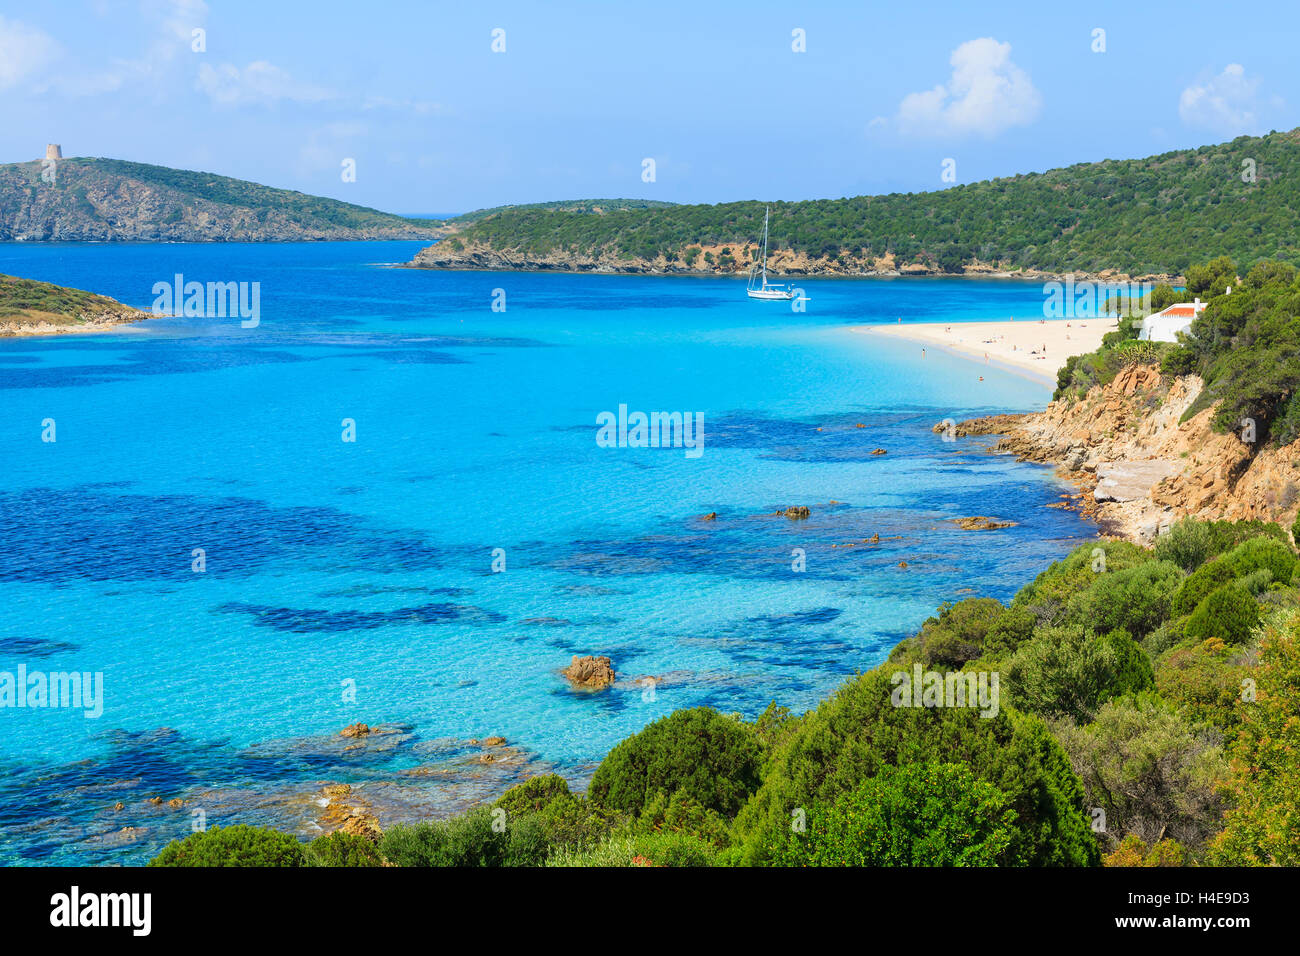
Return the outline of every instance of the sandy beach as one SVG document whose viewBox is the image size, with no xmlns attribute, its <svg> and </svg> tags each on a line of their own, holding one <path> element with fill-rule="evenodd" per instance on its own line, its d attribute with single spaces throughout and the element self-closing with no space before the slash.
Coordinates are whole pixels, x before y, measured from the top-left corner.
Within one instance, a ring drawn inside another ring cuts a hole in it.
<svg viewBox="0 0 1300 956">
<path fill-rule="evenodd" d="M 1055 387 L 1058 371 L 1069 357 L 1093 351 L 1098 348 L 1105 333 L 1115 330 L 1118 320 L 1111 318 L 1037 319 L 986 322 L 922 323 L 903 323 L 853 327 L 852 331 L 876 335 L 884 335 L 916 342 L 921 349 L 938 348 L 991 365 L 997 365 Z"/>
</svg>

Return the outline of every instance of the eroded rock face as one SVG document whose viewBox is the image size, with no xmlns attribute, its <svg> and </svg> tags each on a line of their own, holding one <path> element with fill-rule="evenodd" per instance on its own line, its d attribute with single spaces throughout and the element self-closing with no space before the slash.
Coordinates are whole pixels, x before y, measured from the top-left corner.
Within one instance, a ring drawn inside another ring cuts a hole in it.
<svg viewBox="0 0 1300 956">
<path fill-rule="evenodd" d="M 1080 512 L 1098 519 L 1106 531 L 1146 545 L 1181 517 L 1218 520 L 1269 520 L 1290 528 L 1300 507 L 1300 440 L 1285 447 L 1263 447 L 1242 441 L 1240 434 L 1213 431 L 1213 405 L 1184 421 L 1180 420 L 1203 390 L 1203 382 L 1194 374 L 1165 380 L 1154 366 L 1133 365 L 1106 385 L 1093 387 L 1084 398 L 1066 398 L 1052 402 L 1043 412 L 1024 416 L 994 416 L 957 424 L 939 423 L 934 431 L 950 430 L 959 435 L 1002 435 L 992 448 L 1028 460 L 1054 464 L 1084 492 L 1077 501 Z"/>
<path fill-rule="evenodd" d="M 346 225 L 330 214 L 341 208 L 329 200 L 317 200 L 321 211 L 304 215 L 285 202 L 294 194 L 283 193 L 281 200 L 239 202 L 205 198 L 199 193 L 169 185 L 165 180 L 176 171 L 160 170 L 163 179 L 146 167 L 131 168 L 111 160 L 68 158 L 57 163 L 57 188 L 41 182 L 41 162 L 0 164 L 0 240 L 61 241 L 272 241 L 436 238 L 443 230 L 381 213 L 358 220 L 358 225 Z M 206 185 L 215 187 L 211 195 L 221 197 L 221 180 L 238 185 L 238 181 L 214 176 Z"/>
<path fill-rule="evenodd" d="M 574 655 L 570 664 L 562 673 L 575 687 L 592 690 L 607 687 L 615 682 L 616 677 L 610 657 L 600 656 L 578 656 Z"/>
<path fill-rule="evenodd" d="M 1180 461 L 1164 459 L 1150 459 L 1135 461 L 1128 460 L 1117 462 L 1096 464 L 1095 471 L 1098 481 L 1093 493 L 1094 499 L 1099 502 L 1107 501 L 1124 502 L 1149 497 L 1156 484 L 1179 472 L 1182 467 Z"/>
</svg>

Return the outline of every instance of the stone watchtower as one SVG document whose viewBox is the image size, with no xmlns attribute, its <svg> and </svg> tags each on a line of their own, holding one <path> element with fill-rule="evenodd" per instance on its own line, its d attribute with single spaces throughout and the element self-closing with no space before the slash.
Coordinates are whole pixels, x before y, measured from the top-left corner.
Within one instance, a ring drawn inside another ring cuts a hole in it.
<svg viewBox="0 0 1300 956">
<path fill-rule="evenodd" d="M 45 154 L 45 158 L 48 160 L 59 160 L 63 158 L 62 156 L 61 147 L 59 144 L 47 144 Z"/>
</svg>

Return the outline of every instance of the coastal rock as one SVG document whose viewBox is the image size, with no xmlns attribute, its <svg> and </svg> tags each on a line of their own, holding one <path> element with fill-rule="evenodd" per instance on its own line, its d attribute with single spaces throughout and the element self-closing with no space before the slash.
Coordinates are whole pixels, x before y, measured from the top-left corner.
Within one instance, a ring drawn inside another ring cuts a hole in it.
<svg viewBox="0 0 1300 956">
<path fill-rule="evenodd" d="M 775 513 L 779 515 L 783 515 L 787 518 L 793 520 L 798 520 L 810 518 L 811 511 L 808 506 L 792 506 Z"/>
<path fill-rule="evenodd" d="M 953 437 L 960 437 L 1007 434 L 1016 430 L 1028 416 L 1024 414 L 998 414 L 956 423 L 946 420 L 935 424 L 931 429 L 934 434 L 943 434 L 951 430 Z"/>
<path fill-rule="evenodd" d="M 992 449 L 1024 460 L 1060 465 L 1065 476 L 1079 487 L 1078 511 L 1099 521 L 1105 532 L 1147 544 L 1181 517 L 1220 520 L 1269 520 L 1290 528 L 1300 509 L 1300 440 L 1285 447 L 1260 447 L 1242 442 L 1238 433 L 1215 431 L 1211 425 L 1216 409 L 1213 404 L 1182 420 L 1205 386 L 1195 374 L 1164 379 L 1155 366 L 1135 364 L 1121 371 L 1109 384 L 1094 386 L 1084 397 L 1070 396 L 1051 402 L 1043 412 L 1022 416 L 994 416 L 953 425 L 956 435 L 1000 434 Z"/>
<path fill-rule="evenodd" d="M 701 516 L 700 520 L 705 521 L 717 521 L 718 516 L 716 511 Z"/>
<path fill-rule="evenodd" d="M 986 516 L 970 516 L 951 520 L 962 530 L 993 530 L 1017 526 L 1015 521 L 1006 521 Z"/>
<path fill-rule="evenodd" d="M 493 736 L 482 739 L 481 745 L 485 747 L 496 747 L 504 745 L 507 743 L 506 738 L 499 736 Z"/>
<path fill-rule="evenodd" d="M 887 450 L 883 448 L 874 448 L 870 454 L 874 456 L 879 456 L 887 454 Z"/>
<path fill-rule="evenodd" d="M 1120 461 L 1097 466 L 1096 473 L 1098 482 L 1093 492 L 1094 499 L 1099 502 L 1108 501 L 1123 502 L 1148 497 L 1156 484 L 1181 470 L 1180 462 L 1158 459 L 1142 461 Z"/>
<path fill-rule="evenodd" d="M 359 738 L 369 736 L 371 732 L 371 728 L 366 723 L 357 723 L 348 726 L 339 732 L 339 736 L 347 738 Z"/>
<path fill-rule="evenodd" d="M 379 822 L 368 803 L 353 792 L 349 785 L 326 785 L 321 792 L 327 803 L 316 823 L 326 832 L 339 831 L 362 837 L 373 842 L 377 841 L 382 834 Z"/>
<path fill-rule="evenodd" d="M 600 656 L 572 656 L 570 665 L 561 672 L 577 688 L 589 690 L 602 689 L 614 683 L 616 678 L 610 657 Z"/>
</svg>

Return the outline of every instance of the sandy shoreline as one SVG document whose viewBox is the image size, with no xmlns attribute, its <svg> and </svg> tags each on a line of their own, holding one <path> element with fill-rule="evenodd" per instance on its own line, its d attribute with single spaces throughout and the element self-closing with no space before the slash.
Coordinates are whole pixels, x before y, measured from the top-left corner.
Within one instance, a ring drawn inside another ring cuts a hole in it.
<svg viewBox="0 0 1300 956">
<path fill-rule="evenodd" d="M 1092 352 L 1099 347 L 1103 336 L 1117 327 L 1117 320 L 1104 318 L 1040 320 L 1035 319 L 986 322 L 908 323 L 855 326 L 850 331 L 876 335 L 883 335 L 915 342 L 924 349 L 936 348 L 985 364 L 998 366 L 1054 388 L 1059 370 L 1071 356 Z"/>
<path fill-rule="evenodd" d="M 0 319 L 0 340 L 40 338 L 67 335 L 126 332 L 143 332 L 138 323 L 155 316 L 146 314 L 141 318 L 133 318 L 118 322 L 89 322 L 61 324 L 46 322 L 17 324 L 7 324 Z"/>
</svg>

